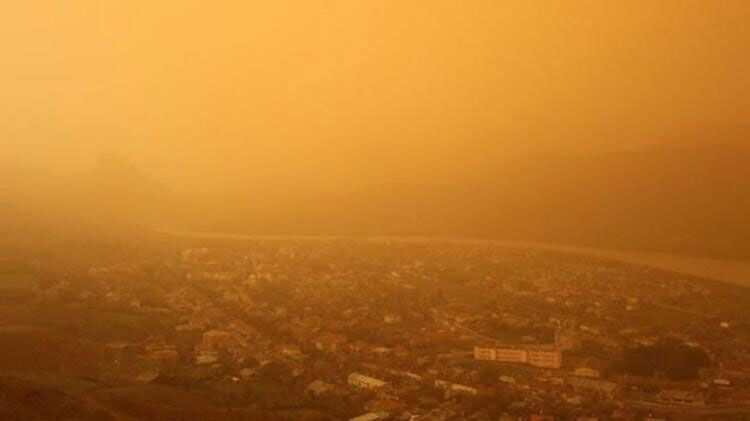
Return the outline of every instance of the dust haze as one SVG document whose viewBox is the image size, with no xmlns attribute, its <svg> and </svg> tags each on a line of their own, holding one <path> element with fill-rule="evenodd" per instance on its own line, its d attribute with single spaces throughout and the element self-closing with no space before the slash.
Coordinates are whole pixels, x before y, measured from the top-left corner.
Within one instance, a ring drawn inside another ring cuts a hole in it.
<svg viewBox="0 0 750 421">
<path fill-rule="evenodd" d="M 9 347 L 0 351 L 0 419 L 273 419 L 440 420 L 745 419 L 750 370 L 750 141 L 750 3 L 739 0 L 520 1 L 468 0 L 177 1 L 5 0 L 0 7 L 0 341 Z"/>
<path fill-rule="evenodd" d="M 502 220 L 538 214 L 512 237 L 540 237 L 529 231 L 543 220 L 561 225 L 534 230 L 577 231 L 585 220 L 616 217 L 629 221 L 608 224 L 658 224 L 674 217 L 680 229 L 726 222 L 713 220 L 729 205 L 741 214 L 746 208 L 747 179 L 748 63 L 747 4 L 737 1 L 708 5 L 703 2 L 637 2 L 622 6 L 588 2 L 502 3 L 477 0 L 464 5 L 442 0 L 427 2 L 340 2 L 250 4 L 236 0 L 213 6 L 200 1 L 108 3 L 11 2 L 3 6 L 2 133 L 1 166 L 14 173 L 31 172 L 58 179 L 79 178 L 113 156 L 174 194 L 204 197 L 185 199 L 211 209 L 194 218 L 225 231 L 377 233 L 474 234 L 480 230 L 497 235 L 508 229 Z M 116 191 L 70 197 L 85 208 L 98 208 L 113 200 L 133 203 Z M 673 201 L 643 209 L 644 201 L 664 201 L 664 192 L 680 202 L 681 211 L 666 209 Z M 8 181 L 16 190 L 39 188 L 27 175 L 16 175 L 24 181 Z M 277 215 L 262 227 L 255 221 L 258 212 Z M 333 207 L 345 219 L 338 230 L 331 214 Z M 477 202 L 464 209 L 445 210 L 467 199 Z M 81 191 L 81 180 L 61 182 Z M 695 161 L 706 153 L 717 158 L 710 162 Z M 607 233 L 583 234 L 596 242 Z M 556 241 L 576 241 L 563 233 Z M 465 219 L 485 227 L 466 227 Z"/>
</svg>

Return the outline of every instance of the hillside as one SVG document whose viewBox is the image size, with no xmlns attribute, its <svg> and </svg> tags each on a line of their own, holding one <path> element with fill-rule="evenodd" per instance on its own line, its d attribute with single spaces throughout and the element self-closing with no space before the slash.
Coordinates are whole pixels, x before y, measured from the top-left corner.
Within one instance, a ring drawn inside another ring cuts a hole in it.
<svg viewBox="0 0 750 421">
<path fill-rule="evenodd" d="M 722 147 L 696 147 L 680 149 L 613 153 L 570 157 L 548 156 L 521 159 L 506 167 L 479 170 L 458 183 L 439 185 L 390 185 L 293 207 L 304 211 L 288 211 L 277 216 L 279 227 L 285 227 L 289 232 L 365 234 L 477 236 L 680 253 L 704 256 L 750 259 L 750 228 L 747 223 L 750 212 L 750 148 L 742 144 Z"/>
<path fill-rule="evenodd" d="M 696 146 L 568 156 L 521 156 L 504 160 L 504 166 L 477 167 L 475 171 L 449 183 L 380 185 L 352 193 L 293 202 L 285 206 L 267 205 L 250 190 L 227 197 L 212 197 L 177 193 L 158 183 L 121 158 L 107 157 L 92 171 L 61 179 L 36 173 L 6 176 L 0 182 L 0 230 L 8 235 L 25 236 L 53 231 L 58 235 L 84 231 L 95 234 L 145 226 L 195 230 L 273 234 L 414 235 L 449 235 L 552 242 L 601 247 L 667 252 L 750 260 L 750 224 L 750 147 L 739 143 L 723 146 Z"/>
</svg>

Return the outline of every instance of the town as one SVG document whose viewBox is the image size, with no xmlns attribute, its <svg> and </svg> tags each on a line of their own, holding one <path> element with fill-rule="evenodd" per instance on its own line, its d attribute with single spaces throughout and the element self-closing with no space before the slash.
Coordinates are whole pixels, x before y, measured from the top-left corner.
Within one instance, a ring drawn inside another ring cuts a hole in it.
<svg viewBox="0 0 750 421">
<path fill-rule="evenodd" d="M 137 244 L 121 241 L 102 244 L 79 243 L 44 254 L 18 253 L 1 262 L 4 273 L 26 271 L 34 286 L 5 283 L 0 290 L 5 325 L 32 325 L 73 335 L 86 343 L 74 351 L 85 360 L 65 367 L 62 345 L 51 370 L 96 383 L 98 388 L 151 387 L 209 396 L 215 405 L 229 410 L 308 411 L 319 419 L 386 420 L 631 420 L 742 419 L 750 414 L 750 291 L 726 284 L 591 257 L 483 244 L 357 238 L 262 238 L 249 240 L 183 238 L 155 235 L 139 239 Z M 116 409 L 136 405 L 111 398 L 106 405 Z M 22 315 L 10 315 L 15 305 L 29 309 Z M 165 398 L 159 405 L 182 405 Z"/>
</svg>

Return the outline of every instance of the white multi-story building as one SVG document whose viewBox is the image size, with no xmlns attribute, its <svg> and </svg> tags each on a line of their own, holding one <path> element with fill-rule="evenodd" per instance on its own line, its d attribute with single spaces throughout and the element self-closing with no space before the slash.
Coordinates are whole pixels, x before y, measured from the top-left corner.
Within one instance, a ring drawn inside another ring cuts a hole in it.
<svg viewBox="0 0 750 421">
<path fill-rule="evenodd" d="M 358 373 L 351 373 L 348 377 L 348 383 L 352 386 L 363 389 L 376 390 L 382 388 L 388 384 L 387 382 L 368 376 Z"/>
<path fill-rule="evenodd" d="M 528 352 L 528 364 L 536 367 L 545 368 L 558 369 L 562 367 L 562 354 L 560 350 L 556 349 L 530 349 Z"/>
<path fill-rule="evenodd" d="M 597 370 L 587 367 L 579 367 L 574 370 L 573 374 L 576 376 L 581 377 L 596 378 L 600 378 L 601 376 L 601 372 Z"/>
<path fill-rule="evenodd" d="M 495 361 L 512 363 L 524 363 L 524 364 L 529 362 L 529 353 L 526 349 L 508 348 L 498 348 L 494 350 L 496 356 Z"/>
<path fill-rule="evenodd" d="M 511 363 L 528 364 L 536 367 L 558 369 L 562 367 L 562 354 L 560 350 L 556 348 L 547 349 L 539 348 L 531 348 L 527 349 L 519 348 L 492 348 L 474 347 L 474 358 L 478 360 L 493 361 Z"/>
<path fill-rule="evenodd" d="M 477 360 L 492 361 L 496 361 L 496 352 L 495 348 L 490 348 L 474 347 L 474 358 Z"/>
<path fill-rule="evenodd" d="M 477 389 L 473 387 L 447 381 L 443 380 L 435 380 L 435 386 L 442 389 L 457 393 L 468 394 L 473 395 L 477 395 L 478 391 Z"/>
</svg>

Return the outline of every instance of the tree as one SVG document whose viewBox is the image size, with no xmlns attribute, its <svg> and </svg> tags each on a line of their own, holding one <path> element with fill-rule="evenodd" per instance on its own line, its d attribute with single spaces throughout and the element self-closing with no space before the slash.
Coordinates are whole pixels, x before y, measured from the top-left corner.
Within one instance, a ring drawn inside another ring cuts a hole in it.
<svg viewBox="0 0 750 421">
<path fill-rule="evenodd" d="M 623 355 L 622 371 L 628 374 L 646 377 L 662 374 L 670 380 L 690 380 L 697 379 L 701 369 L 710 366 L 709 356 L 703 349 L 691 347 L 677 342 L 670 341 L 654 345 L 640 346 L 626 350 Z"/>
</svg>

